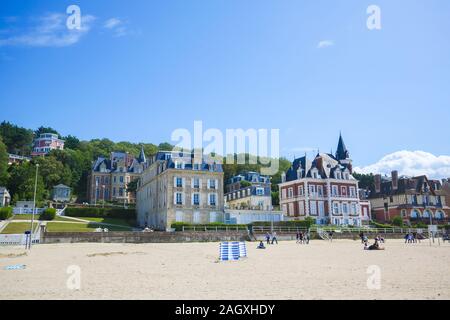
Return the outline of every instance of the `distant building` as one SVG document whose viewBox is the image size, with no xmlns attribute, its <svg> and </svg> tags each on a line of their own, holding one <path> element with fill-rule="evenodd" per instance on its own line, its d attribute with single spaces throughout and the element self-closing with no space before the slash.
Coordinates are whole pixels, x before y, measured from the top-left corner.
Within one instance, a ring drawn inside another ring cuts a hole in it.
<svg viewBox="0 0 450 320">
<path fill-rule="evenodd" d="M 31 159 L 31 158 L 23 156 L 12 154 L 8 154 L 8 165 L 10 165 L 24 162 L 25 161 L 30 161 Z"/>
<path fill-rule="evenodd" d="M 53 187 L 52 197 L 53 201 L 62 202 L 69 202 L 71 199 L 71 188 L 65 185 L 61 184 L 57 185 L 58 186 Z"/>
<path fill-rule="evenodd" d="M 245 172 L 230 178 L 226 187 L 225 202 L 225 206 L 227 209 L 238 210 L 242 209 L 259 210 L 272 210 L 271 184 L 270 177 L 261 175 L 256 172 Z"/>
<path fill-rule="evenodd" d="M 0 207 L 4 207 L 9 206 L 11 199 L 11 197 L 8 190 L 4 187 L 0 187 Z"/>
<path fill-rule="evenodd" d="M 31 155 L 34 156 L 40 156 L 48 154 L 51 150 L 63 150 L 64 148 L 64 140 L 59 139 L 57 134 L 51 133 L 42 133 L 38 138 L 34 139 L 33 143 L 33 147 Z"/>
<path fill-rule="evenodd" d="M 95 162 L 88 177 L 88 202 L 92 204 L 101 201 L 125 203 L 135 203 L 136 197 L 135 193 L 126 191 L 129 183 L 139 178 L 147 165 L 147 160 L 143 148 L 141 148 L 141 152 L 137 158 L 125 152 L 112 152 L 110 158 L 99 157 Z"/>
<path fill-rule="evenodd" d="M 249 224 L 255 222 L 277 222 L 284 221 L 284 214 L 282 211 L 260 210 L 241 210 L 225 209 L 225 223 L 232 224 Z"/>
<path fill-rule="evenodd" d="M 152 158 L 149 165 L 140 178 L 137 193 L 137 201 L 136 206 L 139 226 L 152 226 L 160 230 L 168 230 L 173 222 L 182 222 L 198 224 L 217 222 L 224 222 L 223 172 L 221 164 L 217 163 L 212 159 L 202 155 L 197 163 L 193 153 L 167 152 L 160 151 Z"/>
<path fill-rule="evenodd" d="M 309 161 L 306 156 L 294 160 L 292 167 L 282 175 L 282 182 L 279 186 L 280 194 L 280 205 L 282 210 L 290 219 L 303 220 L 307 217 L 315 218 L 317 224 L 350 225 L 358 226 L 370 220 L 370 202 L 360 200 L 358 181 L 352 176 L 352 160 L 341 136 L 340 135 L 337 150 L 335 155 L 323 153 L 318 153 L 313 161 Z"/>
<path fill-rule="evenodd" d="M 424 175 L 415 177 L 399 176 L 397 171 L 393 171 L 390 177 L 383 177 L 380 175 L 375 175 L 375 182 L 369 196 L 374 216 L 380 221 L 390 221 L 395 217 L 402 217 L 405 222 L 420 221 L 427 223 L 431 221 L 434 223 L 445 222 L 450 214 L 450 207 L 446 204 L 445 192 L 442 187 L 441 181 L 429 179 Z"/>
</svg>

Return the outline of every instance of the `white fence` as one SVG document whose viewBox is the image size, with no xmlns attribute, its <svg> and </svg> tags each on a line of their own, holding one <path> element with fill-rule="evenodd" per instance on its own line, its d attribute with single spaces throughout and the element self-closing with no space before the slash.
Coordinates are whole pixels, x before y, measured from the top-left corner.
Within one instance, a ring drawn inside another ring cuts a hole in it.
<svg viewBox="0 0 450 320">
<path fill-rule="evenodd" d="M 13 245 L 24 245 L 26 244 L 27 236 L 26 234 L 0 234 L 0 246 Z M 32 235 L 32 243 L 37 245 L 40 241 L 40 237 L 39 233 L 36 233 Z"/>
<path fill-rule="evenodd" d="M 34 208 L 16 207 L 14 207 L 13 210 L 13 214 L 19 215 L 24 214 L 33 214 Z M 66 208 L 66 207 L 62 209 L 56 209 L 56 213 L 58 216 L 63 215 Z M 35 214 L 39 214 L 43 213 L 46 208 L 36 208 Z"/>
</svg>

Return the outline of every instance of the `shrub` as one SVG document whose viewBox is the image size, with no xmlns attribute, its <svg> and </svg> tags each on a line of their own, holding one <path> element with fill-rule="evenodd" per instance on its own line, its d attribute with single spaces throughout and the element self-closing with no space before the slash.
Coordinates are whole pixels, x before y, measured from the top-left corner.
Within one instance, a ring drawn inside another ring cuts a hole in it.
<svg viewBox="0 0 450 320">
<path fill-rule="evenodd" d="M 400 227 L 404 226 L 403 225 L 403 219 L 399 216 L 397 216 L 393 218 L 391 222 L 392 224 L 392 225 Z"/>
<path fill-rule="evenodd" d="M 40 214 L 39 220 L 47 221 L 51 221 L 55 219 L 56 215 L 56 209 L 52 208 L 46 208 L 44 212 Z"/>
<path fill-rule="evenodd" d="M 315 224 L 315 219 L 310 217 L 309 217 L 304 220 L 285 221 L 273 222 L 274 227 L 275 226 L 280 227 L 292 227 L 305 228 L 309 228 L 313 225 Z M 271 226 L 272 224 L 271 222 L 255 222 L 251 224 L 254 226 Z"/>
<path fill-rule="evenodd" d="M 370 223 L 372 224 L 372 225 L 377 228 L 392 228 L 393 226 L 389 224 L 386 224 L 378 223 L 374 221 Z"/>
<path fill-rule="evenodd" d="M 12 207 L 4 207 L 0 208 L 0 220 L 4 220 L 8 219 L 13 216 L 12 215 L 13 210 Z"/>
</svg>

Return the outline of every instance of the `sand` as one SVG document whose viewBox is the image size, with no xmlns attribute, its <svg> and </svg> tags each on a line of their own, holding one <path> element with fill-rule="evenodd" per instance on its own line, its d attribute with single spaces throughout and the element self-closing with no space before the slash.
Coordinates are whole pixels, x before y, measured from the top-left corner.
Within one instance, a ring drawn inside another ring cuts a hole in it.
<svg viewBox="0 0 450 320">
<path fill-rule="evenodd" d="M 332 243 L 321 241 L 312 241 L 310 245 L 299 245 L 294 242 L 281 242 L 264 250 L 256 250 L 256 243 L 247 243 L 248 258 L 240 261 L 230 262 L 218 262 L 219 243 L 147 244 L 75 244 L 37 245 L 25 256 L 23 248 L 0 247 L 0 300 L 9 299 L 233 299 L 410 299 L 450 299 L 450 244 L 430 246 L 426 240 L 420 244 L 406 245 L 400 240 L 388 240 L 385 251 L 364 251 L 358 241 L 336 240 Z M 368 267 L 373 265 L 379 266 L 381 289 L 367 287 Z M 68 287 L 68 266 L 79 266 L 81 286 L 79 290 Z M 3 270 L 6 265 L 26 264 L 25 270 Z"/>
</svg>

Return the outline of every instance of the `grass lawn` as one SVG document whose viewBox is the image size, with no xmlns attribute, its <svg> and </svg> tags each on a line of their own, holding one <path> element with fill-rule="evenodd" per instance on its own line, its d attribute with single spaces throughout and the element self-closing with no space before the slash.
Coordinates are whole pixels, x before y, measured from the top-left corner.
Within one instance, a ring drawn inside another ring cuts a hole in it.
<svg viewBox="0 0 450 320">
<path fill-rule="evenodd" d="M 30 229 L 30 227 L 31 223 L 25 222 L 11 222 L 3 229 L 2 234 L 22 234 L 26 231 Z M 38 223 L 34 223 L 33 227 L 36 228 L 38 225 Z"/>
<path fill-rule="evenodd" d="M 122 219 L 120 218 L 99 217 L 98 217 L 74 217 L 76 218 L 90 221 L 94 222 L 112 224 L 125 226 L 130 227 L 134 227 L 135 225 L 135 221 Z"/>
<path fill-rule="evenodd" d="M 13 220 L 30 220 L 32 219 L 32 215 L 30 214 L 25 214 L 21 215 L 14 215 L 12 219 Z M 65 221 L 67 220 L 58 216 L 55 216 L 55 219 L 52 221 Z M 39 221 L 40 215 L 35 215 L 34 219 Z"/>
<path fill-rule="evenodd" d="M 47 225 L 47 232 L 94 232 L 97 227 L 105 228 L 106 227 L 94 223 L 66 223 L 52 222 L 48 222 Z M 106 228 L 110 231 L 131 231 L 131 227 L 120 227 L 108 226 Z"/>
</svg>

